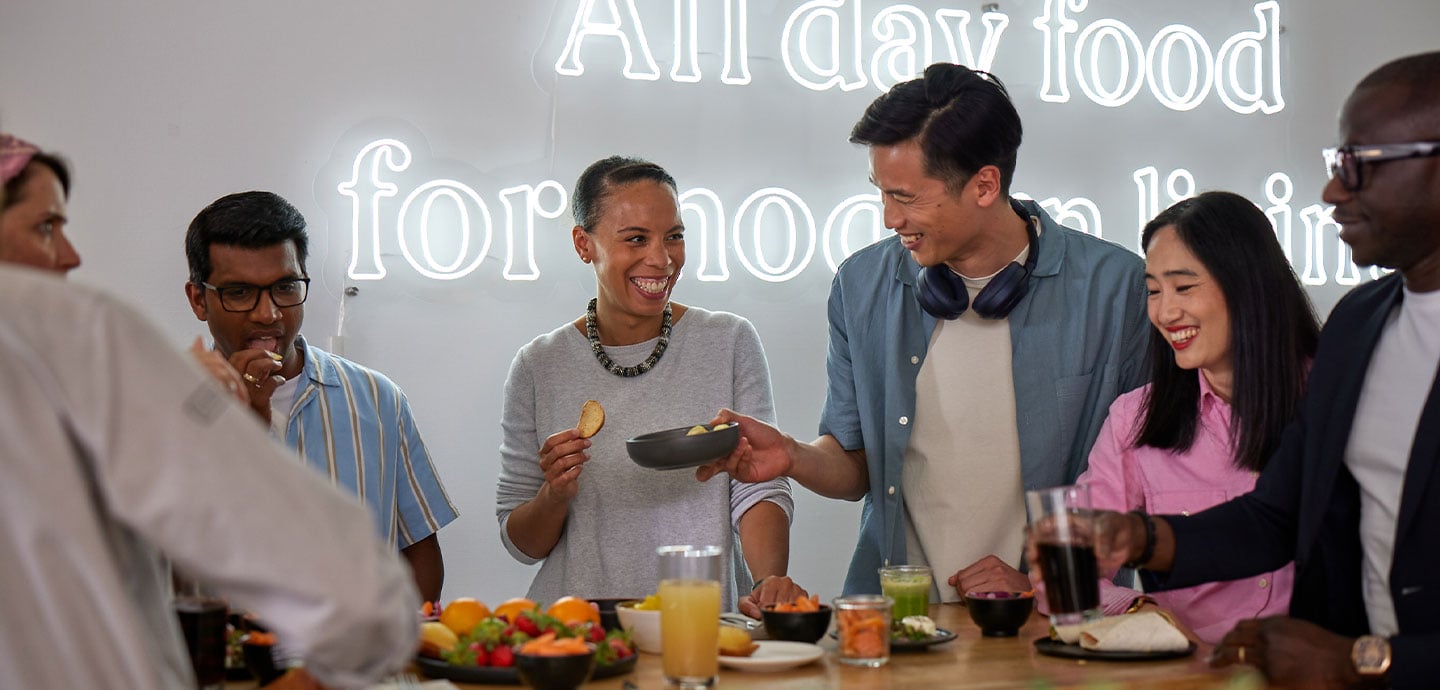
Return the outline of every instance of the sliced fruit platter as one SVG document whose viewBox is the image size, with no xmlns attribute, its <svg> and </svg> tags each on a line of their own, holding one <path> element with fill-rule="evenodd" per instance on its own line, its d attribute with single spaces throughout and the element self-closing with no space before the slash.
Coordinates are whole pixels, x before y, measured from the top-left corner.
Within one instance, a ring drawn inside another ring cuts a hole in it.
<svg viewBox="0 0 1440 690">
<path fill-rule="evenodd" d="M 416 664 L 426 676 L 470 683 L 517 684 L 521 681 L 514 665 L 516 650 L 544 654 L 544 649 L 556 649 L 557 655 L 575 644 L 594 643 L 596 663 L 592 678 L 602 678 L 626 673 L 634 668 L 636 657 L 635 644 L 624 630 L 604 630 L 597 605 L 579 597 L 563 597 L 547 607 L 523 598 L 510 599 L 492 610 L 481 601 L 462 596 L 441 607 L 437 602 L 427 602 L 422 609 L 421 642 Z"/>
</svg>

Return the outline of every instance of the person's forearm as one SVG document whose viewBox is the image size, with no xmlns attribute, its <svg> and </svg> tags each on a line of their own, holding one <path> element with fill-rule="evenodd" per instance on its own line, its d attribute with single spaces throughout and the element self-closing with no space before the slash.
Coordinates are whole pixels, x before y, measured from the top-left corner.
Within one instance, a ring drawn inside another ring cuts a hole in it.
<svg viewBox="0 0 1440 690">
<path fill-rule="evenodd" d="M 432 534 L 401 550 L 412 571 L 417 588 L 425 601 L 439 601 L 443 587 L 444 575 L 443 557 L 438 541 L 438 534 Z"/>
<path fill-rule="evenodd" d="M 761 501 L 747 510 L 741 517 L 738 524 L 740 540 L 745 560 L 755 583 L 770 575 L 786 575 L 788 570 L 789 540 L 789 520 L 783 509 L 772 501 Z"/>
<path fill-rule="evenodd" d="M 568 504 L 563 501 L 551 498 L 548 484 L 543 486 L 534 499 L 522 504 L 511 512 L 506 527 L 511 541 L 519 550 L 532 558 L 545 558 L 558 542 L 563 531 L 568 513 Z"/>
<path fill-rule="evenodd" d="M 864 450 L 845 451 L 834 437 L 826 435 L 809 444 L 794 442 L 791 452 L 791 467 L 788 476 L 812 491 L 826 497 L 854 501 L 863 498 L 869 489 L 869 479 Z"/>
</svg>

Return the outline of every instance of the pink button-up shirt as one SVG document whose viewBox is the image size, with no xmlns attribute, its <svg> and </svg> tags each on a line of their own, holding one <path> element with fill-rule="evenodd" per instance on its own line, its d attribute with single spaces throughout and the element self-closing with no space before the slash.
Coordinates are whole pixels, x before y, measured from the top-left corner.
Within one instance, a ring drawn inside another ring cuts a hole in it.
<svg viewBox="0 0 1440 690">
<path fill-rule="evenodd" d="M 1132 445 L 1141 416 L 1143 399 L 1150 386 L 1122 395 L 1111 404 L 1108 417 L 1089 456 L 1087 470 L 1076 482 L 1089 484 L 1094 507 L 1118 511 L 1140 509 L 1152 514 L 1193 514 L 1253 490 L 1258 473 L 1236 468 L 1229 433 L 1231 406 L 1212 391 L 1201 374 L 1200 417 L 1192 447 L 1184 453 Z M 1240 580 L 1208 584 L 1151 595 L 1206 642 L 1216 643 L 1242 619 L 1287 614 L 1293 583 L 1293 563 L 1279 570 Z M 1139 592 L 1102 581 L 1102 605 L 1107 615 L 1122 613 Z"/>
</svg>

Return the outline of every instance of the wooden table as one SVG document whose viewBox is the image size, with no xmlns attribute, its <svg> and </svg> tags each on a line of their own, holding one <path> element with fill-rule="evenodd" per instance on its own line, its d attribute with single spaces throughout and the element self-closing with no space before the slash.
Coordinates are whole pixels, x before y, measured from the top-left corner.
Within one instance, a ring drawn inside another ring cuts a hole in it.
<svg viewBox="0 0 1440 690">
<path fill-rule="evenodd" d="M 1210 669 L 1204 662 L 1212 648 L 1202 644 L 1194 656 L 1177 660 L 1134 662 L 1083 661 L 1043 656 L 1033 648 L 1033 641 L 1048 634 L 1048 620 L 1036 613 L 1015 638 L 984 638 L 961 604 L 931 605 L 930 614 L 939 627 L 957 632 L 957 640 L 919 651 L 894 654 L 887 665 L 878 669 L 853 668 L 837 661 L 834 640 L 827 637 L 820 643 L 829 653 L 813 664 L 778 672 L 747 672 L 721 668 L 719 683 L 721 688 L 756 688 L 800 690 L 839 688 L 862 690 L 898 688 L 948 688 L 971 689 L 1006 688 L 1162 688 L 1179 690 L 1223 688 L 1238 675 L 1254 673 L 1244 669 Z M 665 687 L 660 656 L 641 654 L 633 674 L 588 683 L 584 688 L 659 690 Z M 501 687 L 460 683 L 458 687 L 472 689 Z M 1262 688 L 1264 683 L 1257 677 L 1245 687 Z M 250 685 L 232 685 L 239 689 Z"/>
</svg>

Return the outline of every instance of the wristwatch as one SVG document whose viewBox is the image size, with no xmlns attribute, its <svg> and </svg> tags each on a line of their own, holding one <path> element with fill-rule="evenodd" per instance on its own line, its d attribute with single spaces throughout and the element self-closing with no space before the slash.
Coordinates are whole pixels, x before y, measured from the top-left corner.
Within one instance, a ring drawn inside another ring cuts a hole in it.
<svg viewBox="0 0 1440 690">
<path fill-rule="evenodd" d="M 1357 673 L 1365 679 L 1376 679 L 1384 676 L 1388 670 L 1392 661 L 1390 644 L 1387 638 L 1374 635 L 1366 635 L 1358 637 L 1352 647 L 1351 658 Z"/>
</svg>

